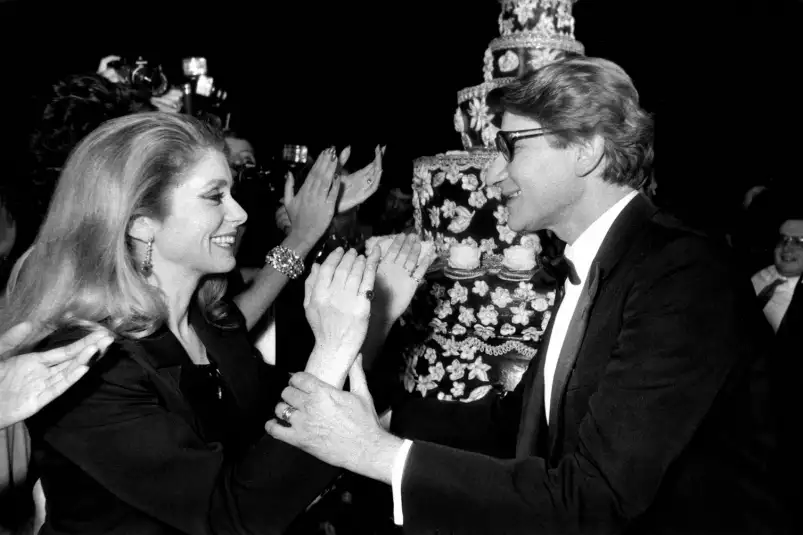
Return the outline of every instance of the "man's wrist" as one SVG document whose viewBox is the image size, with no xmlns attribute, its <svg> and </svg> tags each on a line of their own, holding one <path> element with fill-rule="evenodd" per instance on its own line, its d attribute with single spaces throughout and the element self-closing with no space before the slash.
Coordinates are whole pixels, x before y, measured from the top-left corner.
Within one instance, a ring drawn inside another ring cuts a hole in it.
<svg viewBox="0 0 803 535">
<path fill-rule="evenodd" d="M 393 468 L 399 452 L 404 444 L 404 440 L 378 428 L 375 438 L 367 443 L 360 454 L 355 460 L 355 465 L 345 467 L 351 471 L 372 479 L 383 482 L 390 485 L 392 481 Z"/>
</svg>

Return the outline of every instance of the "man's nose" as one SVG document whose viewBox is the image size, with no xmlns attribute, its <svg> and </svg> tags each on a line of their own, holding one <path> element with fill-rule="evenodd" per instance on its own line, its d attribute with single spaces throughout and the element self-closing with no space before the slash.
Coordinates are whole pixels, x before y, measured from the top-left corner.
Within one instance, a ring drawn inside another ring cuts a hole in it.
<svg viewBox="0 0 803 535">
<path fill-rule="evenodd" d="M 500 152 L 493 161 L 488 169 L 486 176 L 486 185 L 494 185 L 502 181 L 506 178 L 506 172 L 507 162 Z"/>
</svg>

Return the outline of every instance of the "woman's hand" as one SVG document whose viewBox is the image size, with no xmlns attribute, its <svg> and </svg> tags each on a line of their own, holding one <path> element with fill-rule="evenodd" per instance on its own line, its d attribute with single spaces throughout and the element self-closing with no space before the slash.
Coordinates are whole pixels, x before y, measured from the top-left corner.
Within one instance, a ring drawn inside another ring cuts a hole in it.
<svg viewBox="0 0 803 535">
<path fill-rule="evenodd" d="M 292 228 L 292 224 L 286 207 L 282 203 L 275 213 L 275 221 L 277 228 L 281 230 L 285 235 L 289 234 Z"/>
<path fill-rule="evenodd" d="M 315 348 L 308 362 L 307 371 L 332 385 L 340 387 L 353 361 L 364 342 L 371 313 L 371 303 L 369 291 L 373 291 L 376 272 L 380 257 L 378 248 L 366 258 L 352 249 L 344 254 L 340 247 L 329 255 L 322 265 L 314 265 L 305 283 L 304 305 L 307 318 L 315 337 Z"/>
<path fill-rule="evenodd" d="M 92 333 L 84 338 L 66 346 L 39 353 L 30 353 L 8 357 L 7 354 L 19 347 L 30 332 L 32 327 L 29 323 L 22 323 L 12 328 L 0 337 L 0 428 L 8 426 L 32 416 L 78 381 L 89 368 L 89 361 L 98 352 L 103 353 L 113 340 L 108 334 L 101 332 Z"/>
<path fill-rule="evenodd" d="M 375 160 L 371 163 L 358 171 L 343 176 L 342 181 L 344 186 L 343 193 L 338 201 L 337 212 L 342 213 L 347 211 L 363 203 L 377 191 L 382 174 L 382 158 L 385 149 L 377 146 L 375 150 Z M 350 154 L 350 148 L 346 148 L 340 155 L 340 164 L 344 166 Z"/>
<path fill-rule="evenodd" d="M 290 172 L 285 184 L 284 205 L 291 225 L 290 236 L 310 248 L 314 246 L 327 230 L 334 216 L 337 198 L 340 190 L 340 178 L 335 176 L 335 171 L 337 167 L 337 156 L 333 148 L 321 152 L 298 193 L 294 195 L 294 178 Z"/>
<path fill-rule="evenodd" d="M 423 252 L 421 240 L 414 234 L 400 234 L 391 240 L 376 243 L 372 248 L 382 250 L 382 258 L 377 269 L 376 284 L 376 297 L 373 304 L 375 313 L 388 326 L 392 325 L 408 307 L 419 285 L 436 256 L 434 248 L 427 246 L 427 250 Z"/>
</svg>

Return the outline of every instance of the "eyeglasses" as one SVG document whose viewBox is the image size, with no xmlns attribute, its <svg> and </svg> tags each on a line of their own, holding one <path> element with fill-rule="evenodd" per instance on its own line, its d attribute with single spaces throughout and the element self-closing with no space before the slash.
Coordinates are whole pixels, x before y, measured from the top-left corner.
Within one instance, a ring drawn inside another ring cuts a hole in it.
<svg viewBox="0 0 803 535">
<path fill-rule="evenodd" d="M 497 150 L 503 155 L 508 162 L 512 161 L 515 143 L 517 140 L 532 138 L 555 133 L 559 131 L 548 130 L 541 128 L 530 129 L 514 131 L 503 131 L 501 130 L 497 132 L 495 141 Z"/>
<path fill-rule="evenodd" d="M 788 246 L 803 247 L 803 236 L 792 236 L 781 234 L 778 239 L 778 245 L 784 246 Z"/>
</svg>

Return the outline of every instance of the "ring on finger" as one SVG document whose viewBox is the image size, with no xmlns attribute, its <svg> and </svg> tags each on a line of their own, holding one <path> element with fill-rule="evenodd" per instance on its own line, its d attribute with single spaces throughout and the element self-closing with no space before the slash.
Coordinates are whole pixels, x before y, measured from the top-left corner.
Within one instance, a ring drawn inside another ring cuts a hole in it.
<svg viewBox="0 0 803 535">
<path fill-rule="evenodd" d="M 374 290 L 366 290 L 363 295 L 369 302 L 373 300 L 375 296 L 375 294 Z"/>
<path fill-rule="evenodd" d="M 290 418 L 293 412 L 297 410 L 296 408 L 288 404 L 283 410 L 280 416 L 280 419 L 285 422 L 285 423 L 290 424 Z"/>
</svg>

